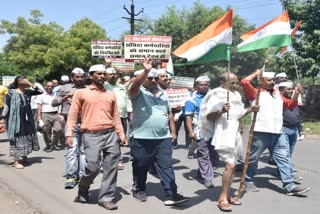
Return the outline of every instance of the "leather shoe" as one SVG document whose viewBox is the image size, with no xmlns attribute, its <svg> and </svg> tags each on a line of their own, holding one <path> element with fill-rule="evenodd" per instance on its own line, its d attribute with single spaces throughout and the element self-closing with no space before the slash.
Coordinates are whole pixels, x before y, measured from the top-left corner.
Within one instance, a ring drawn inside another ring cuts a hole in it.
<svg viewBox="0 0 320 214">
<path fill-rule="evenodd" d="M 110 201 L 105 201 L 103 202 L 98 202 L 98 205 L 108 210 L 114 210 L 118 209 L 118 206 L 114 203 Z"/>
</svg>

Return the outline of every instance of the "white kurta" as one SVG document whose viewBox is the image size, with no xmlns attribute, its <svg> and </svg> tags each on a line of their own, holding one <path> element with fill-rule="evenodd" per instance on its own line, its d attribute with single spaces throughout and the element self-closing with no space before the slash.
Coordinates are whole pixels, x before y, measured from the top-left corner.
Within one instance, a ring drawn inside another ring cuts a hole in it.
<svg viewBox="0 0 320 214">
<path fill-rule="evenodd" d="M 200 120 L 202 132 L 204 139 L 208 140 L 212 137 L 212 145 L 214 145 L 216 150 L 224 150 L 235 151 L 241 142 L 241 137 L 238 130 L 239 128 L 239 120 L 245 113 L 244 105 L 241 99 L 241 95 L 237 92 L 229 92 L 229 99 L 230 107 L 229 114 L 229 118 L 227 121 L 227 113 L 222 115 L 214 121 L 210 121 L 206 118 L 208 114 L 222 110 L 223 106 L 227 101 L 227 90 L 220 87 L 214 89 L 207 94 L 201 104 L 200 116 Z"/>
</svg>

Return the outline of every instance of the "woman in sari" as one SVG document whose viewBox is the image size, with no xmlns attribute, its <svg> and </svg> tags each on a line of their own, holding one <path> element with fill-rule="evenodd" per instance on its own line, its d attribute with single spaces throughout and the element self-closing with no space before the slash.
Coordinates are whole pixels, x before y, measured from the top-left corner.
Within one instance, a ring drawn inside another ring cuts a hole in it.
<svg viewBox="0 0 320 214">
<path fill-rule="evenodd" d="M 14 164 L 13 166 L 17 169 L 23 169 L 25 164 L 31 164 L 26 156 L 33 151 L 37 151 L 40 149 L 36 131 L 35 126 L 34 119 L 30 105 L 31 96 L 41 94 L 44 92 L 35 86 L 27 79 L 23 76 L 19 76 L 15 78 L 12 86 L 5 98 L 5 104 L 4 109 L 0 118 L 0 124 L 6 122 L 7 132 L 8 138 L 10 141 L 10 154 L 8 154 L 14 158 Z"/>
</svg>

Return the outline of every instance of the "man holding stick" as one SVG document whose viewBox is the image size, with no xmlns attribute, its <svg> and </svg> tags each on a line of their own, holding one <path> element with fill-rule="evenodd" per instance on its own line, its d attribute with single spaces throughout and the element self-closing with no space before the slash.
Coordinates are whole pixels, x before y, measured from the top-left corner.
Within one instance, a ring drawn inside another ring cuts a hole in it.
<svg viewBox="0 0 320 214">
<path fill-rule="evenodd" d="M 291 174 L 291 170 L 290 157 L 284 152 L 282 152 L 282 147 L 278 145 L 279 139 L 282 132 L 283 122 L 283 108 L 292 109 L 297 105 L 297 99 L 302 90 L 301 86 L 296 87 L 294 97 L 289 100 L 283 100 L 278 90 L 274 90 L 275 79 L 273 72 L 262 72 L 262 78 L 260 69 L 255 71 L 255 72 L 244 78 L 241 82 L 246 97 L 250 100 L 254 100 L 253 105 L 257 102 L 256 98 L 258 90 L 252 86 L 251 81 L 259 76 L 262 80 L 260 82 L 261 91 L 260 92 L 260 104 L 259 102 L 260 109 L 256 119 L 253 134 L 253 140 L 251 148 L 248 167 L 245 180 L 245 188 L 249 191 L 259 191 L 254 182 L 254 177 L 256 173 L 259 158 L 261 155 L 270 145 L 274 147 L 274 159 L 278 167 L 283 184 L 283 187 L 287 195 L 300 195 L 310 190 L 294 184 L 294 180 Z"/>
<path fill-rule="evenodd" d="M 201 105 L 201 127 L 203 136 L 205 141 L 208 141 L 212 138 L 211 142 L 217 152 L 226 165 L 223 173 L 222 182 L 222 190 L 218 202 L 218 206 L 222 211 L 229 212 L 232 210 L 231 205 L 241 205 L 241 202 L 237 199 L 230 196 L 230 188 L 233 181 L 235 169 L 235 165 L 239 151 L 242 145 L 242 141 L 239 129 L 239 119 L 248 113 L 254 111 L 258 111 L 258 107 L 252 107 L 248 109 L 245 109 L 241 99 L 241 95 L 236 90 L 238 83 L 238 77 L 233 73 L 227 72 L 220 75 L 220 87 L 211 90 L 205 97 Z M 228 92 L 229 94 L 229 100 L 228 97 Z M 226 111 L 229 115 L 227 116 Z"/>
</svg>

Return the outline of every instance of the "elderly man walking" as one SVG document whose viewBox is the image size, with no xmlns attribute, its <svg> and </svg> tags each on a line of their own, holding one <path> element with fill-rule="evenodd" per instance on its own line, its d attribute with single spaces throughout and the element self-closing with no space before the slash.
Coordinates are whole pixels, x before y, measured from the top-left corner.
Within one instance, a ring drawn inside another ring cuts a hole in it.
<svg viewBox="0 0 320 214">
<path fill-rule="evenodd" d="M 175 205 L 187 201 L 187 198 L 177 193 L 177 186 L 175 180 L 175 175 L 173 169 L 172 152 L 173 154 L 172 143 L 175 138 L 175 126 L 172 112 L 171 112 L 168 99 L 164 92 L 158 88 L 157 83 L 159 79 L 156 69 L 152 69 L 151 59 L 145 59 L 143 64 L 144 70 L 135 79 L 129 87 L 128 93 L 132 101 L 133 109 L 132 134 L 131 149 L 134 185 L 133 191 L 133 195 L 137 200 L 142 202 L 148 200 L 145 191 L 146 187 L 147 173 L 149 168 L 153 163 L 160 178 L 162 186 L 165 192 L 164 205 Z"/>
<path fill-rule="evenodd" d="M 106 70 L 103 64 L 90 66 L 89 73 L 92 83 L 88 88 L 78 90 L 74 93 L 71 107 L 69 111 L 66 130 L 66 144 L 69 148 L 73 146 L 73 142 L 72 138 L 74 129 L 77 123 L 79 115 L 81 116 L 81 125 L 80 129 L 83 131 L 82 140 L 84 146 L 85 160 L 86 158 L 85 172 L 80 180 L 77 201 L 83 203 L 87 203 L 89 199 L 89 189 L 95 178 L 99 173 L 99 169 L 103 164 L 103 176 L 99 193 L 98 204 L 106 209 L 111 210 L 118 209 L 117 205 L 113 202 L 116 190 L 117 172 L 117 166 L 120 155 L 120 151 L 119 138 L 121 143 L 127 144 L 119 115 L 115 94 L 110 91 L 105 89 L 103 85 L 105 81 Z"/>
<path fill-rule="evenodd" d="M 203 137 L 205 141 L 209 141 L 212 138 L 211 142 L 220 157 L 225 163 L 225 167 L 222 179 L 222 189 L 218 201 L 218 207 L 223 211 L 232 211 L 231 205 L 241 205 L 241 202 L 231 196 L 230 191 L 231 185 L 233 181 L 235 169 L 235 165 L 239 151 L 242 145 L 242 141 L 239 129 L 239 119 L 251 111 L 257 111 L 257 108 L 244 109 L 244 104 L 242 103 L 241 96 L 236 90 L 238 83 L 238 77 L 233 73 L 223 73 L 220 77 L 220 87 L 211 90 L 204 98 L 201 105 L 201 114 L 200 118 Z"/>
</svg>

